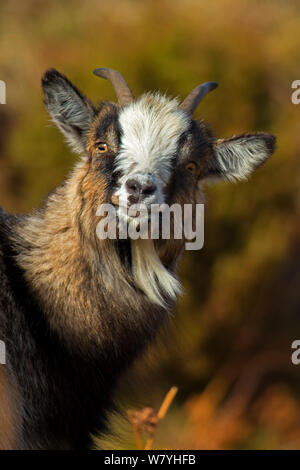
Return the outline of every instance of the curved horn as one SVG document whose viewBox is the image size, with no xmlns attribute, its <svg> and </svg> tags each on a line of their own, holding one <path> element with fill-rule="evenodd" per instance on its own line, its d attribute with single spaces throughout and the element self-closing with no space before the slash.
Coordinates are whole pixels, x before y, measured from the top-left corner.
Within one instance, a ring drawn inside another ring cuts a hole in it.
<svg viewBox="0 0 300 470">
<path fill-rule="evenodd" d="M 102 78 L 109 80 L 112 84 L 115 90 L 120 106 L 124 106 L 128 104 L 133 101 L 134 97 L 127 83 L 121 73 L 115 70 L 108 68 L 97 68 L 92 72 L 96 75 Z"/>
<path fill-rule="evenodd" d="M 191 93 L 187 96 L 181 104 L 180 107 L 182 109 L 190 114 L 194 113 L 198 105 L 203 99 L 206 95 L 206 94 L 215 89 L 218 85 L 218 83 L 214 82 L 207 82 L 200 85 L 193 89 Z"/>
</svg>

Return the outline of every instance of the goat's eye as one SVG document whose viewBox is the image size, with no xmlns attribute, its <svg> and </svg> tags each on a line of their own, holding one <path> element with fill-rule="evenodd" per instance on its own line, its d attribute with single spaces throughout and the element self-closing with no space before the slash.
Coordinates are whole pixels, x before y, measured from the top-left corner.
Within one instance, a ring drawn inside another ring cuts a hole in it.
<svg viewBox="0 0 300 470">
<path fill-rule="evenodd" d="M 186 164 L 185 168 L 189 171 L 194 174 L 196 174 L 197 170 L 197 166 L 196 163 L 192 162 L 190 162 Z"/>
<path fill-rule="evenodd" d="M 99 153 L 106 153 L 108 150 L 108 145 L 104 142 L 97 142 L 96 146 Z"/>
</svg>

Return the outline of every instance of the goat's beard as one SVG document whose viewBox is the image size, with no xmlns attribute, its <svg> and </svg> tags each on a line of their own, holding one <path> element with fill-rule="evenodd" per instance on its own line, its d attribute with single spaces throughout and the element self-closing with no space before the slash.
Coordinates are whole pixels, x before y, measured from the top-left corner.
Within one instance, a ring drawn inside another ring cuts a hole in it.
<svg viewBox="0 0 300 470">
<path fill-rule="evenodd" d="M 154 240 L 149 239 L 139 239 L 135 240 L 131 240 L 132 256 L 132 269 L 136 284 L 148 297 L 152 302 L 166 308 L 168 305 L 176 300 L 181 291 L 181 285 L 174 275 L 163 265 L 155 248 Z"/>
<path fill-rule="evenodd" d="M 136 285 L 146 294 L 150 301 L 160 306 L 165 308 L 174 303 L 181 291 L 181 286 L 175 275 L 166 268 L 162 262 L 155 247 L 155 242 L 152 238 L 152 233 L 156 233 L 156 239 L 160 238 L 160 219 L 151 217 L 151 208 L 146 206 L 132 216 L 129 209 L 123 210 L 119 205 L 118 218 L 118 225 L 119 233 L 125 231 L 131 245 L 132 269 L 133 275 Z M 130 228 L 134 230 L 130 234 Z"/>
</svg>

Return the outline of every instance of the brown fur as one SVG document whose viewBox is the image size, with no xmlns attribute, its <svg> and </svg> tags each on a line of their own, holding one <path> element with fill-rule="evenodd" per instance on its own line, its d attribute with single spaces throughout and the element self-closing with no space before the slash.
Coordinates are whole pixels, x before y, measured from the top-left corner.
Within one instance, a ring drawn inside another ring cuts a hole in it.
<svg viewBox="0 0 300 470">
<path fill-rule="evenodd" d="M 7 371 L 5 365 L 0 365 L 0 433 L 0 450 L 9 450 L 14 449 L 16 444 L 17 438 L 17 426 L 15 412 L 16 406 L 13 398 L 15 394 L 15 390 L 11 387 L 10 382 L 7 376 Z"/>
</svg>

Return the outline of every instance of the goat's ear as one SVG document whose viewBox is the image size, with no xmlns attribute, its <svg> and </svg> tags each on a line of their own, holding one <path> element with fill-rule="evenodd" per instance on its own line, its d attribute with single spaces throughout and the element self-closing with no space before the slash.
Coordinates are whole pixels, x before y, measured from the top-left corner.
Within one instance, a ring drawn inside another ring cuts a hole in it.
<svg viewBox="0 0 300 470">
<path fill-rule="evenodd" d="M 63 134 L 73 149 L 81 153 L 85 150 L 86 133 L 96 113 L 94 106 L 66 77 L 54 69 L 48 69 L 45 73 L 42 79 L 42 86 L 44 94 L 44 101 L 47 109 L 52 119 Z"/>
<path fill-rule="evenodd" d="M 215 141 L 214 146 L 214 154 L 208 165 L 206 178 L 220 178 L 232 180 L 238 180 L 247 178 L 252 172 L 260 166 L 271 156 L 275 149 L 275 144 L 276 138 L 272 134 L 262 133 L 254 133 L 252 134 L 245 134 L 226 139 L 220 139 Z"/>
</svg>

